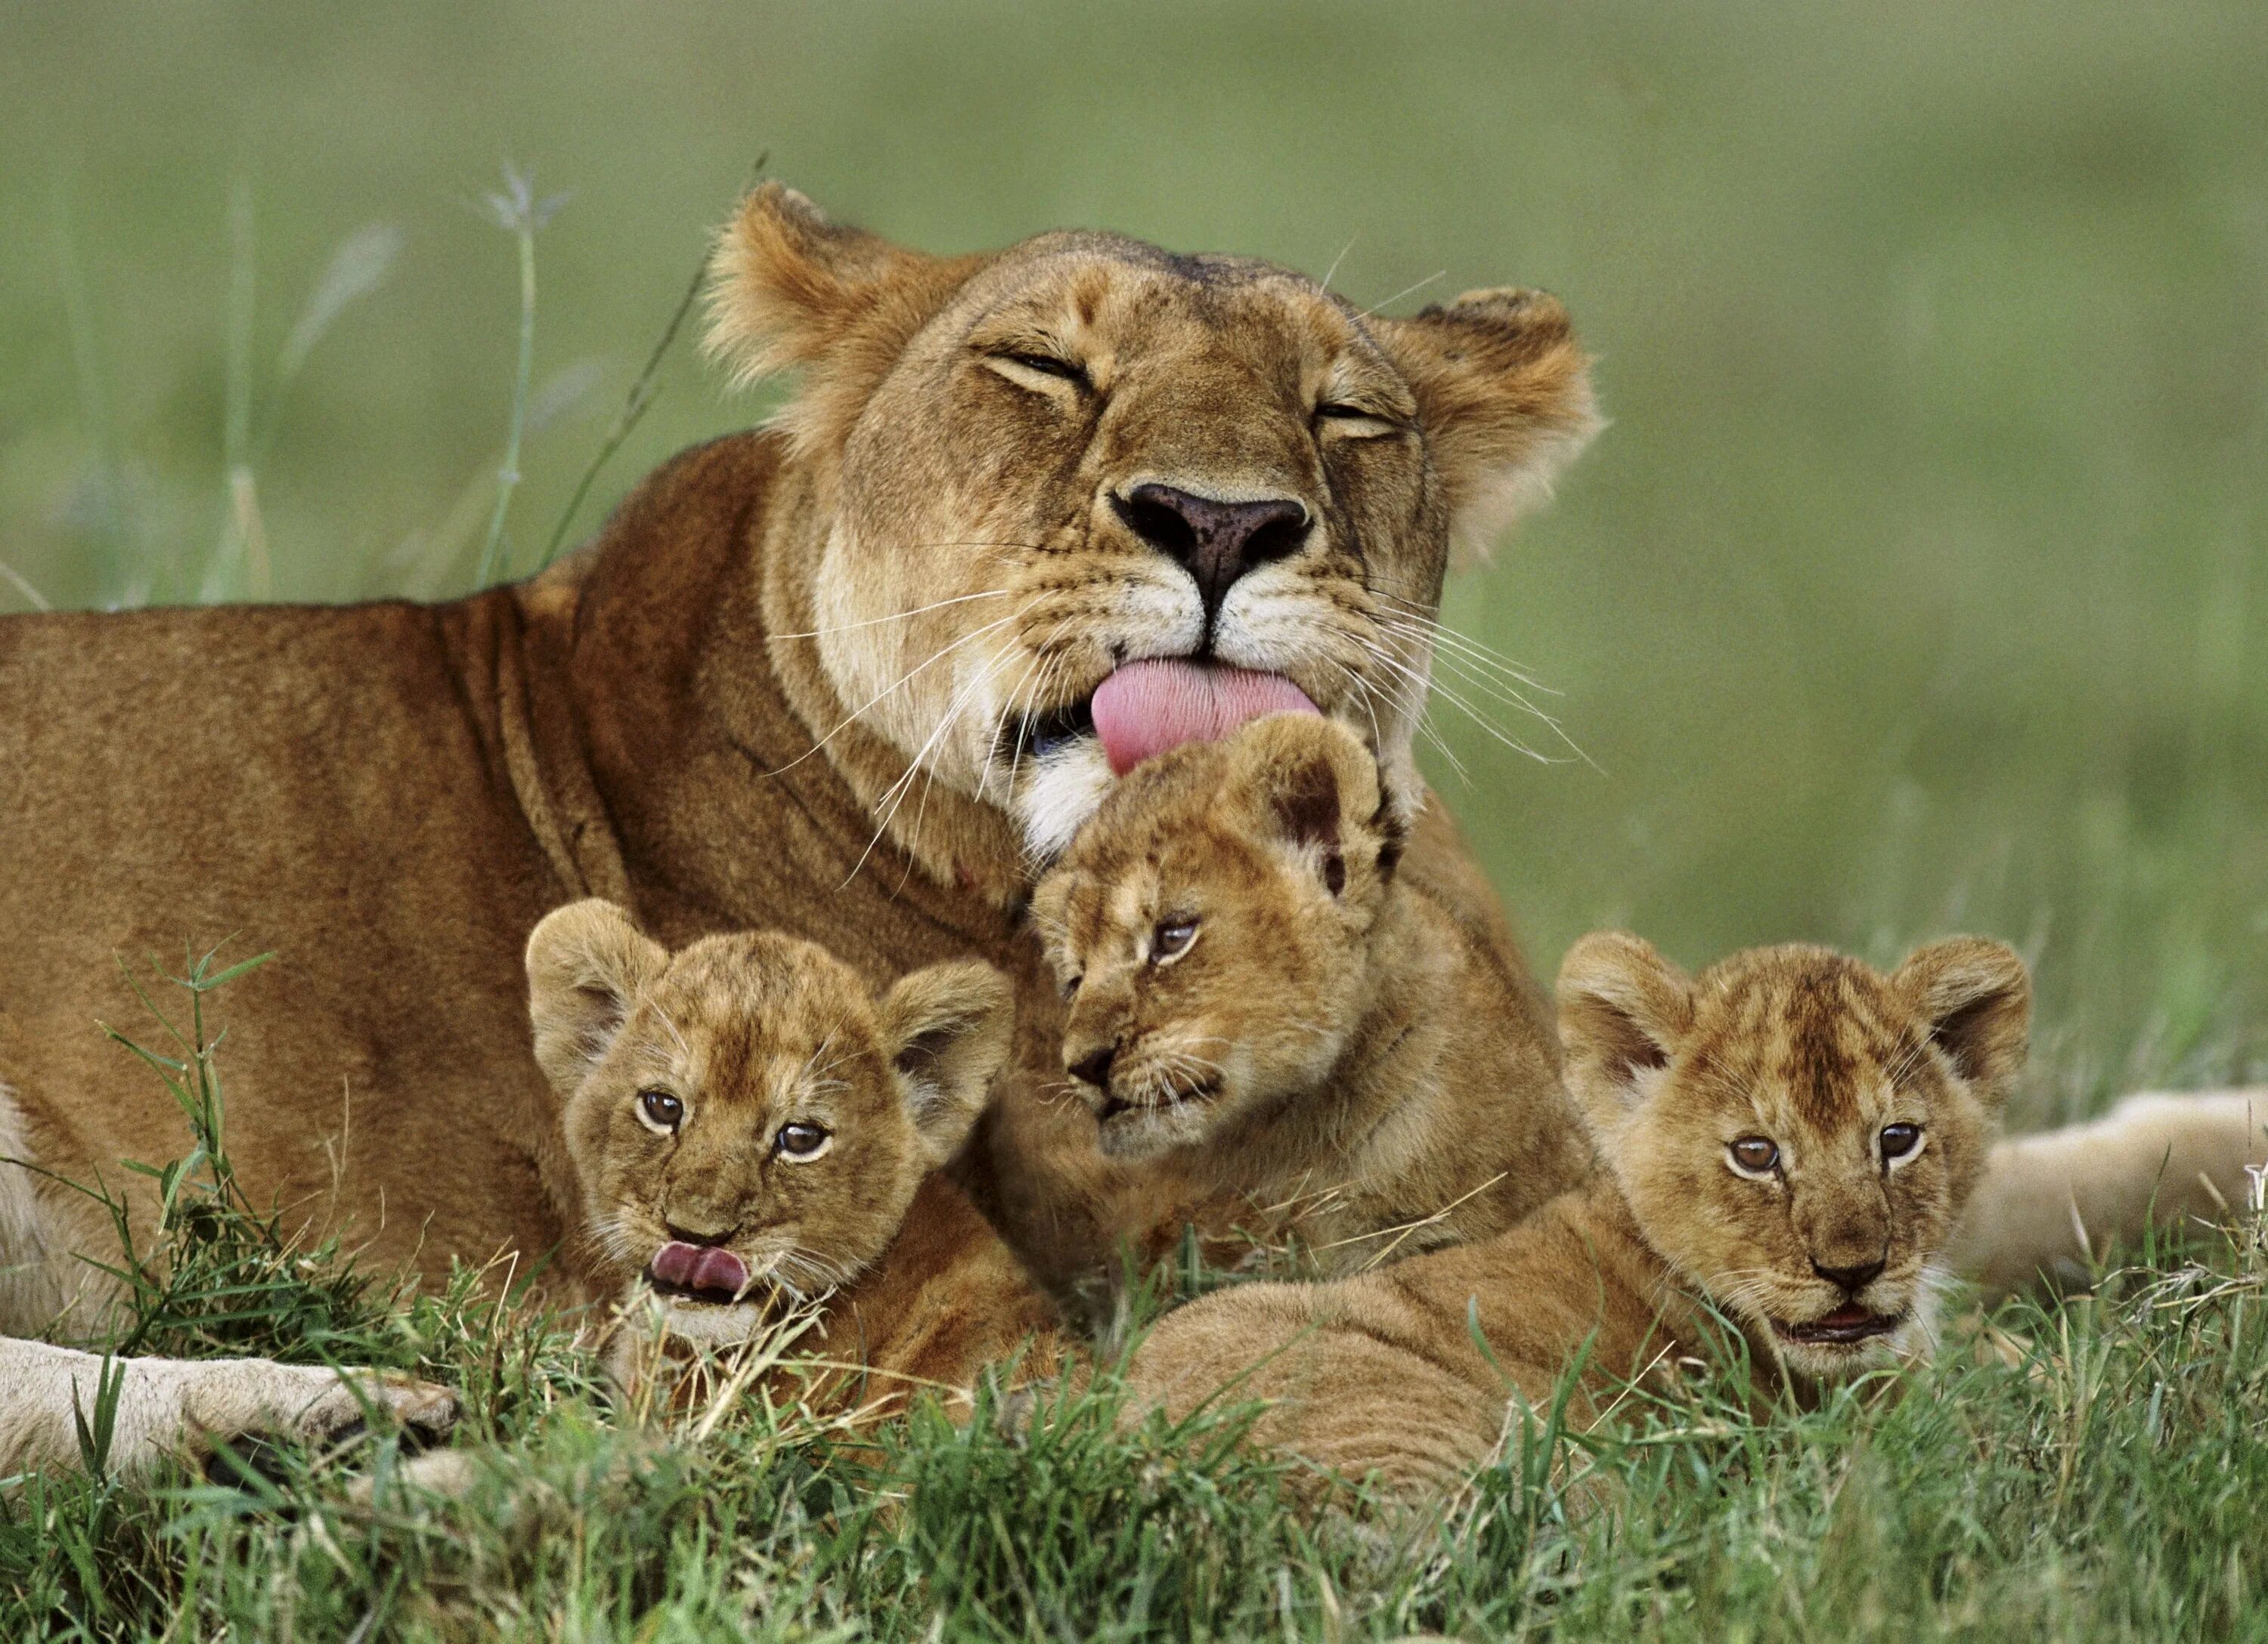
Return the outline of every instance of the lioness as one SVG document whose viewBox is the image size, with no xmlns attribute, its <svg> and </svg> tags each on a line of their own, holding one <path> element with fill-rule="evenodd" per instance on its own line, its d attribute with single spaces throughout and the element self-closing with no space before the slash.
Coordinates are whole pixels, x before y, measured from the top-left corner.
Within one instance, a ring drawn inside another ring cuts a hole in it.
<svg viewBox="0 0 2268 1644">
<path fill-rule="evenodd" d="M 550 1250 L 577 1188 L 563 1158 L 540 1146 L 552 1096 L 525 1048 L 519 957 L 526 934 L 555 906 L 603 895 L 672 947 L 721 929 L 770 928 L 824 943 L 869 983 L 972 954 L 1008 971 L 1020 993 L 1017 1072 L 956 1169 L 970 1192 L 1044 1277 L 1088 1271 L 1108 1233 L 1028 1165 L 1093 1127 L 1079 1105 L 1052 1101 L 1062 1010 L 1035 943 L 1018 927 L 1031 859 L 1067 841 L 1114 776 L 1143 756 L 1303 701 L 1361 733 L 1415 811 L 1401 875 L 1492 955 L 1505 1016 L 1528 1019 L 1549 1057 L 1545 1009 L 1485 882 L 1410 769 L 1433 614 L 1454 544 L 1476 549 L 1548 487 L 1596 424 L 1584 356 L 1557 302 L 1531 291 L 1479 291 L 1402 319 L 1367 315 L 1294 272 L 1239 258 L 1178 255 L 1108 234 L 1049 233 L 998 253 L 932 258 L 829 221 L 799 194 L 773 184 L 754 193 L 719 240 L 711 341 L 743 376 L 795 367 L 801 388 L 775 426 L 689 451 L 644 481 L 592 546 L 531 581 L 450 603 L 24 616 L 1 622 L 0 1136 L 47 1175 L 0 1167 L 0 1325 L 13 1332 L 85 1330 L 103 1283 L 82 1259 L 115 1245 L 102 1214 L 58 1183 L 180 1151 L 178 1113 L 94 1028 L 141 1009 L 114 958 L 241 936 L 281 955 L 227 994 L 230 1148 L 249 1188 L 347 1234 L 382 1266 Z"/>
<path fill-rule="evenodd" d="M 594 899 L 552 913 L 531 936 L 526 959 L 537 1059 L 561 1100 L 557 1133 L 582 1193 L 556 1214 L 575 1229 L 568 1265 L 595 1300 L 621 1302 L 641 1281 L 662 1297 L 666 1334 L 686 1343 L 729 1344 L 751 1339 L 795 1304 L 824 1303 L 814 1325 L 789 1344 L 799 1357 L 865 1365 L 868 1376 L 835 1376 L 806 1396 L 856 1398 L 864 1415 L 894 1409 L 914 1388 L 964 1386 L 1036 1335 L 1043 1367 L 1053 1346 L 1054 1316 L 1008 1252 L 938 1169 L 957 1152 L 1009 1053 L 1014 1002 L 1006 977 L 980 962 L 948 962 L 903 976 L 876 999 L 858 975 L 816 944 L 764 933 L 710 936 L 673 954 L 639 932 L 620 907 Z M 623 1330 L 609 1358 L 618 1383 L 637 1380 L 645 1343 Z"/>
<path fill-rule="evenodd" d="M 552 1096 L 526 1051 L 519 950 L 551 908 L 603 895 L 673 948 L 718 929 L 769 928 L 822 942 L 870 983 L 968 955 L 1008 971 L 1020 995 L 1018 1072 L 958 1167 L 968 1187 L 1037 1268 L 1086 1269 L 1102 1230 L 1057 1219 L 1021 1162 L 1085 1112 L 1051 1100 L 1062 1012 L 1036 945 L 1019 926 L 1032 850 L 1060 845 L 1134 758 L 1300 699 L 1360 730 L 1394 769 L 1407 770 L 1432 613 L 1454 541 L 1476 547 L 1547 486 L 1595 424 L 1584 359 L 1558 303 L 1531 292 L 1482 291 L 1401 319 L 1367 316 L 1298 273 L 1238 258 L 1177 255 L 1107 234 L 1047 234 L 996 253 L 931 258 L 828 221 L 799 194 L 771 184 L 753 194 L 719 241 L 712 342 L 742 374 L 797 367 L 802 388 L 775 426 L 688 451 L 641 485 L 593 546 L 530 582 L 455 602 L 11 617 L 0 629 L 0 780 L 10 848 L 0 885 L 0 1081 L 18 1156 L 67 1178 L 180 1151 L 171 1100 L 97 1032 L 141 1009 L 114 960 L 231 934 L 281 955 L 227 994 L 230 1147 L 250 1189 L 348 1234 L 377 1265 L 549 1251 L 576 1188 L 563 1160 L 536 1146 Z M 80 1257 L 115 1244 L 99 1213 L 46 1177 L 0 1172 L 0 1323 L 11 1332 L 70 1331 L 102 1284 Z M 1437 806 L 1421 806 L 1403 870 L 1498 953 L 1507 1011 L 1544 1018 L 1501 914 Z"/>
</svg>

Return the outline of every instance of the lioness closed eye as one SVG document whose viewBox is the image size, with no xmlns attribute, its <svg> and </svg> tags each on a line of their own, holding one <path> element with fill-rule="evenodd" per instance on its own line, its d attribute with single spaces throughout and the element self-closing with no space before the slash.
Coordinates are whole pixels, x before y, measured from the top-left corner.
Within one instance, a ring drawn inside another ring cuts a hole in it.
<svg viewBox="0 0 2268 1644">
<path fill-rule="evenodd" d="M 1590 1420 L 1615 1387 L 1712 1348 L 1730 1319 L 1762 1376 L 1809 1383 L 1890 1363 L 1930 1346 L 1933 1283 L 1980 1171 L 2004 1095 L 2025 1053 L 2031 988 L 2022 963 L 2000 943 L 1958 937 L 1924 947 L 1888 976 L 1823 949 L 1793 945 L 1742 952 L 1690 979 L 1633 936 L 1586 937 L 1566 957 L 1557 989 L 1570 1082 L 1602 1161 L 1597 1178 L 1497 1238 L 1332 1284 L 1241 1286 L 1169 1314 L 1143 1347 L 1130 1373 L 1139 1396 L 1182 1410 L 1219 1392 L 1273 1400 L 1257 1435 L 1349 1478 L 1372 1474 L 1404 1490 L 1436 1483 L 1488 1456 L 1506 1428 L 1508 1398 L 1546 1403 L 1579 1351 L 1588 1349 L 1574 1417 Z"/>
<path fill-rule="evenodd" d="M 1521 1019 L 1500 1009 L 1501 973 L 1468 933 L 1398 874 L 1403 830 L 1381 790 L 1376 760 L 1351 731 L 1314 714 L 1281 714 L 1252 722 L 1220 741 L 1187 745 L 1148 761 L 1121 782 L 1035 895 L 1034 917 L 1070 1005 L 1063 1061 L 1072 1088 L 1098 1117 L 1100 1147 L 1127 1168 L 1113 1217 L 1123 1233 L 1153 1250 L 1178 1233 L 1177 1214 L 1235 1221 L 1247 1232 L 1295 1235 L 1311 1265 L 1336 1273 L 1500 1231 L 1588 1173 L 1590 1155 L 1550 1059 Z"/>
<path fill-rule="evenodd" d="M 770 933 L 706 937 L 674 954 L 642 935 L 618 906 L 594 899 L 549 914 L 530 937 L 526 958 L 537 1059 L 561 1099 L 563 1144 L 582 1197 L 582 1238 L 573 1258 L 595 1295 L 623 1295 L 642 1281 L 661 1297 L 669 1333 L 689 1341 L 728 1345 L 754 1336 L 781 1302 L 814 1302 L 848 1286 L 844 1304 L 859 1315 L 844 1347 L 868 1364 L 961 1385 L 983 1357 L 1005 1357 L 1019 1336 L 1048 1322 L 1011 1260 L 935 1171 L 960 1149 L 1009 1050 L 1013 1002 L 1007 980 L 979 961 L 946 963 L 912 972 L 877 996 L 847 966 L 815 944 Z M 893 1261 L 885 1290 L 856 1282 L 898 1237 L 919 1200 L 907 1237 L 935 1243 L 983 1353 L 944 1365 L 927 1361 L 918 1299 L 939 1300 L 921 1259 Z M 812 1344 L 823 1351 L 836 1333 L 831 1314 Z"/>
</svg>

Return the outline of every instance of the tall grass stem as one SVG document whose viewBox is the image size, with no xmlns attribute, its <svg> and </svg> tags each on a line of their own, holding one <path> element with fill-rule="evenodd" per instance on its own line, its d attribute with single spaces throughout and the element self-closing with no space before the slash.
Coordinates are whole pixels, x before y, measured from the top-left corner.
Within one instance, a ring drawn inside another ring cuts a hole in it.
<svg viewBox="0 0 2268 1644">
<path fill-rule="evenodd" d="M 533 209 L 521 211 L 514 226 L 518 242 L 520 291 L 520 319 L 518 356 L 509 430 L 504 455 L 498 471 L 497 495 L 475 582 L 475 589 L 488 587 L 501 559 L 506 520 L 513 494 L 520 480 L 519 463 L 530 390 L 536 294 L 534 243 L 537 224 Z"/>
</svg>

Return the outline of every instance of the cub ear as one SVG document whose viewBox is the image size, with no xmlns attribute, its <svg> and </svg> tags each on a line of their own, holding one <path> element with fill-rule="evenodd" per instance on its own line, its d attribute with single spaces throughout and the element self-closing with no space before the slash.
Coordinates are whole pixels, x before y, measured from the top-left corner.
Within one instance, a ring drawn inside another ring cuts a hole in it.
<svg viewBox="0 0 2268 1644">
<path fill-rule="evenodd" d="M 608 1051 L 640 992 L 659 979 L 668 965 L 668 951 L 639 932 L 627 913 L 612 902 L 593 899 L 558 908 L 541 921 L 530 936 L 525 958 L 536 1059 L 559 1096 L 570 1096 Z"/>
<path fill-rule="evenodd" d="M 1314 714 L 1270 715 L 1237 731 L 1234 745 L 1245 778 L 1260 802 L 1263 828 L 1296 849 L 1315 849 L 1327 888 L 1336 896 L 1345 884 L 1345 853 L 1350 844 L 1384 814 L 1376 760 L 1351 730 Z M 1381 873 L 1390 873 L 1400 846 L 1400 830 L 1389 818 L 1378 831 Z"/>
<path fill-rule="evenodd" d="M 804 194 L 772 180 L 750 192 L 718 239 L 710 263 L 708 351 L 732 364 L 736 385 L 743 386 L 778 370 L 814 361 L 866 328 L 866 323 L 934 283 L 927 275 L 955 265 L 895 246 L 867 231 L 832 222 Z M 921 307 L 895 338 L 901 344 L 931 312 Z"/>
<path fill-rule="evenodd" d="M 1694 1006 L 1692 980 L 1645 941 L 1626 932 L 1605 932 L 1585 936 L 1570 950 L 1563 962 L 1557 985 L 1559 1026 L 1567 1061 L 1567 1083 L 1594 1134 L 1608 1134 L 1625 1119 L 1638 1097 L 1641 1075 L 1667 1064 L 1691 1027 Z"/>
<path fill-rule="evenodd" d="M 884 996 L 880 1005 L 883 1046 L 901 1078 L 908 1111 L 932 1165 L 944 1165 L 956 1154 L 988 1100 L 992 1082 L 1009 1057 L 1014 1017 L 1012 986 L 1002 972 L 980 961 L 956 961 L 929 967 L 901 978 Z"/>
<path fill-rule="evenodd" d="M 1945 1053 L 1961 1076 L 1991 1108 L 1999 1106 L 2026 1060 L 2031 1007 L 2031 983 L 2022 959 L 2004 943 L 1964 936 L 1931 943 L 1913 952 L 1893 975 L 1892 981 L 1904 990 L 1925 1022 L 1931 1041 Z"/>
<path fill-rule="evenodd" d="M 1556 478 L 1602 425 L 1591 385 L 1587 357 L 1574 339 L 1569 315 L 1557 299 L 1537 290 L 1496 289 L 1472 291 L 1410 318 L 1366 322 L 1403 373 L 1418 400 L 1419 422 L 1451 507 L 1452 564 L 1467 565 L 1483 557 L 1515 518 L 1548 499 Z"/>
</svg>

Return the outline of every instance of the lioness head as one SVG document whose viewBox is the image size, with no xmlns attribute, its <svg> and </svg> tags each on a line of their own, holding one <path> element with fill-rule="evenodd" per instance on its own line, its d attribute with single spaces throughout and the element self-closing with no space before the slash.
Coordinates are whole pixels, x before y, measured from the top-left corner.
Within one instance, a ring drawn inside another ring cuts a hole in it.
<svg viewBox="0 0 2268 1644">
<path fill-rule="evenodd" d="M 1839 1375 L 1918 1345 L 1927 1332 L 1933 1269 L 1982 1169 L 1999 1108 L 2024 1058 L 2030 1007 L 2029 980 L 2018 956 L 1999 943 L 1961 936 L 1922 947 L 1889 976 L 1824 949 L 1794 945 L 1744 951 L 1690 979 L 1636 936 L 1611 932 L 1584 938 L 1566 956 L 1557 987 L 1570 1084 L 1645 1237 L 1659 1253 L 1793 1368 L 1811 1376 Z"/>
<path fill-rule="evenodd" d="M 748 197 L 716 253 L 711 346 L 748 375 L 799 367 L 800 392 L 782 415 L 803 488 L 768 556 L 766 614 L 785 679 L 807 645 L 826 691 L 798 699 L 835 760 L 903 838 L 920 813 L 902 799 L 914 782 L 1014 815 L 1028 847 L 1044 858 L 1064 846 L 1114 778 L 1143 758 L 1278 708 L 1314 706 L 1360 733 L 1412 800 L 1421 791 L 1404 768 L 1431 668 L 1432 618 L 1454 545 L 1476 550 L 1548 486 L 1596 424 L 1585 363 L 1559 302 L 1535 290 L 1481 290 L 1402 319 L 1368 314 L 1299 273 L 1248 258 L 1178 255 L 1107 233 L 1051 232 L 991 254 L 931 258 L 828 220 L 799 194 L 770 184 Z"/>
<path fill-rule="evenodd" d="M 596 899 L 558 909 L 535 928 L 526 954 L 537 1059 L 563 1102 L 566 1145 L 582 1186 L 594 1257 L 623 1286 L 642 1273 L 668 1302 L 672 1329 L 695 1339 L 742 1339 L 775 1290 L 806 1299 L 844 1282 L 880 1255 L 895 1236 L 923 1176 L 958 1151 L 1009 1051 L 1013 1003 L 1006 979 L 981 962 L 947 963 L 907 975 L 877 999 L 844 965 L 814 944 L 772 934 L 703 938 L 674 955 L 640 933 L 618 906 Z"/>
<path fill-rule="evenodd" d="M 1351 732 L 1310 713 L 1257 719 L 1221 741 L 1185 745 L 1150 761 L 1115 789 L 1035 892 L 1032 914 L 1071 1004 L 1063 1058 L 1075 1089 L 1098 1117 L 1104 1152 L 1137 1159 L 1204 1138 L 1314 1087 L 1338 1059 L 1360 1013 L 1366 972 L 1366 936 L 1378 914 L 1400 846 L 1400 826 L 1381 797 L 1374 759 Z"/>
</svg>

